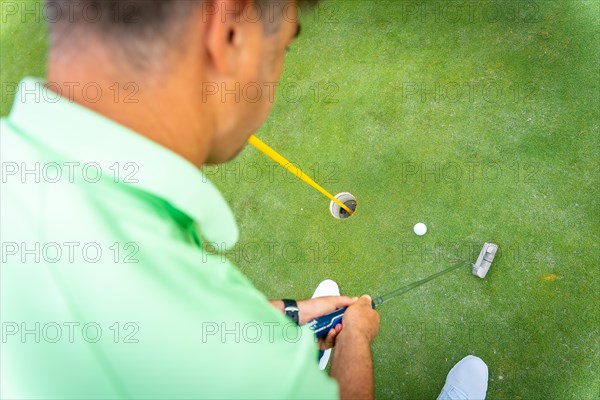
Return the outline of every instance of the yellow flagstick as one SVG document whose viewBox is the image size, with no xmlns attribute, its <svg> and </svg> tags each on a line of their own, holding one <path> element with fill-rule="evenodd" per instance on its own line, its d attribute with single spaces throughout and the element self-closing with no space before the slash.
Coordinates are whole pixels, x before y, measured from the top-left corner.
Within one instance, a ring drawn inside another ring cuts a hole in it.
<svg viewBox="0 0 600 400">
<path fill-rule="evenodd" d="M 247 142 L 252 145 L 293 174 L 320 192 L 328 198 L 336 203 L 342 208 L 352 215 L 353 211 L 347 206 L 328 192 L 297 167 L 287 160 L 266 144 L 254 135 L 251 135 Z"/>
</svg>

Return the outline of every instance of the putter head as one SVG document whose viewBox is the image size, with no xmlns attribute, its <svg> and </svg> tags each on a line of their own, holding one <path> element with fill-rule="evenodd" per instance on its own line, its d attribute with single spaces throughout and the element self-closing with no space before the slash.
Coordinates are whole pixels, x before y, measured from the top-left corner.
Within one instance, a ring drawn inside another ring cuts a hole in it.
<svg viewBox="0 0 600 400">
<path fill-rule="evenodd" d="M 483 247 L 475 264 L 473 264 L 473 274 L 483 279 L 488 272 L 499 247 L 495 244 L 486 242 Z"/>
</svg>

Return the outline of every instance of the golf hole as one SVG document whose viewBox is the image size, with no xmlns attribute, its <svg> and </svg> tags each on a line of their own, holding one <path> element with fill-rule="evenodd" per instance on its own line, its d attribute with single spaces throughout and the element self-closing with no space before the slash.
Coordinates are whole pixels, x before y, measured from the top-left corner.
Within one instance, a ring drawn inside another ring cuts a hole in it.
<svg viewBox="0 0 600 400">
<path fill-rule="evenodd" d="M 354 195 L 347 192 L 343 192 L 336 195 L 335 194 L 335 198 L 339 200 L 349 208 L 354 213 L 357 207 L 357 201 Z M 333 217 L 337 219 L 346 219 L 354 215 L 349 213 L 338 204 L 332 200 L 330 203 L 330 211 Z"/>
</svg>

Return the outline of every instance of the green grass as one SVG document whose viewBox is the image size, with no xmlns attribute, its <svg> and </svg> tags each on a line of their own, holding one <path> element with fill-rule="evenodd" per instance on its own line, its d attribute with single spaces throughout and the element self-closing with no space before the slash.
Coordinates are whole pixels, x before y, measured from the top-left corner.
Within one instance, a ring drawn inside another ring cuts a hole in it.
<svg viewBox="0 0 600 400">
<path fill-rule="evenodd" d="M 47 35 L 47 30 L 42 18 L 32 14 L 25 15 L 19 11 L 26 9 L 35 10 L 35 4 L 42 4 L 37 1 L 23 1 L 19 2 L 8 0 L 0 0 L 0 89 L 1 93 L 0 106 L 0 116 L 8 115 L 12 102 L 12 95 L 18 82 L 25 76 L 44 76 L 46 71 Z"/>
<path fill-rule="evenodd" d="M 599 81 L 600 5 L 596 1 L 480 2 L 471 22 L 464 13 L 455 23 L 446 15 L 410 16 L 408 7 L 417 4 L 435 8 L 436 1 L 420 2 L 338 0 L 321 6 L 321 13 L 305 12 L 302 35 L 289 53 L 280 85 L 289 89 L 296 83 L 303 93 L 298 103 L 280 93 L 273 114 L 257 135 L 333 192 L 350 191 L 358 197 L 359 212 L 342 223 L 329 216 L 327 201 L 315 191 L 268 165 L 269 160 L 250 147 L 228 166 L 207 170 L 233 207 L 242 230 L 241 243 L 231 255 L 260 289 L 272 297 L 309 297 L 321 279 L 333 278 L 346 294 L 378 294 L 439 271 L 456 258 L 474 258 L 483 241 L 494 241 L 501 250 L 486 280 L 478 280 L 466 270 L 450 274 L 382 307 L 380 334 L 373 345 L 377 398 L 435 398 L 451 366 L 466 354 L 477 354 L 490 365 L 489 399 L 595 399 L 600 397 L 599 230 Z M 13 82 L 27 74 L 43 74 L 45 43 L 41 24 L 10 22 L 1 27 L 1 82 Z M 432 88 L 437 84 L 462 87 L 460 100 L 406 93 L 417 84 Z M 498 5 L 507 15 L 492 22 L 482 17 L 484 8 Z M 418 220 L 427 223 L 430 232 L 419 239 L 411 231 Z M 410 174 L 411 168 L 431 169 L 437 166 L 441 176 Z M 516 22 L 507 13 L 518 6 L 520 13 Z M 11 101 L 3 101 L 1 111 L 7 113 Z M 476 88 L 470 100 L 468 87 Z M 493 88 L 503 91 L 495 98 Z"/>
</svg>

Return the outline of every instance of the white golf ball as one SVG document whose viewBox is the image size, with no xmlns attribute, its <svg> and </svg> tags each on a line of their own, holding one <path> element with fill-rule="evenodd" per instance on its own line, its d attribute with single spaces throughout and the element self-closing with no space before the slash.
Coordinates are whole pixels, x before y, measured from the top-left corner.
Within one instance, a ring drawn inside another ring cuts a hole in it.
<svg viewBox="0 0 600 400">
<path fill-rule="evenodd" d="M 427 228 L 425 224 L 420 222 L 416 224 L 415 225 L 413 229 L 415 234 L 419 236 L 423 236 L 427 232 Z"/>
</svg>

